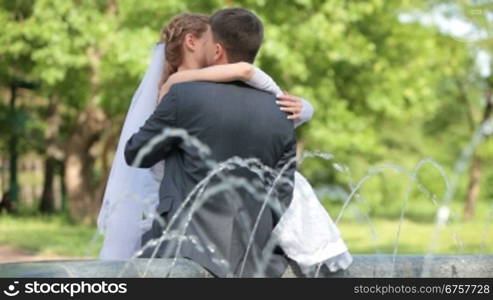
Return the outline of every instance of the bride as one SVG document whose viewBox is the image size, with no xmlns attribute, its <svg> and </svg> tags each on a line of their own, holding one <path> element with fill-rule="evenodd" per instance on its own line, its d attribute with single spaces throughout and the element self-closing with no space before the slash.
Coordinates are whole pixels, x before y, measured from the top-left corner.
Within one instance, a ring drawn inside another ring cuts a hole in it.
<svg viewBox="0 0 493 300">
<path fill-rule="evenodd" d="M 176 83 L 190 81 L 203 81 L 224 82 L 240 80 L 253 87 L 276 95 L 280 109 L 288 113 L 288 118 L 294 121 L 295 128 L 312 118 L 313 110 L 311 104 L 306 100 L 283 93 L 271 77 L 255 66 L 244 62 L 207 67 L 206 50 L 209 42 L 205 33 L 210 33 L 209 17 L 198 14 L 182 14 L 175 17 L 161 32 L 161 42 L 155 46 L 151 63 L 133 98 L 125 120 L 103 199 L 103 203 L 98 218 L 98 229 L 105 237 L 100 254 L 100 259 L 130 259 L 141 247 L 141 237 L 151 226 L 153 212 L 157 206 L 159 185 L 164 174 L 164 160 L 150 169 L 140 169 L 127 166 L 122 153 L 126 142 L 143 124 L 172 85 Z M 351 264 L 352 259 L 339 231 L 315 194 L 310 184 L 300 173 L 296 171 L 292 202 L 274 229 L 273 234 L 287 256 L 298 263 L 301 268 L 306 270 L 314 266 L 324 264 L 333 272 L 346 268 Z M 189 47 L 192 43 L 197 43 L 194 53 L 189 57 L 184 56 L 184 47 Z"/>
</svg>

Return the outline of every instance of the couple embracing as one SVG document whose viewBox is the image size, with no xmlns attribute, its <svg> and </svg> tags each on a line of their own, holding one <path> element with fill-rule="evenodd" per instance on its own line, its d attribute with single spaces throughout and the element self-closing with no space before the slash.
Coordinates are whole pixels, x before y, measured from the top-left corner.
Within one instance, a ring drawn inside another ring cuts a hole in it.
<svg viewBox="0 0 493 300">
<path fill-rule="evenodd" d="M 296 149 L 295 128 L 311 118 L 314 110 L 308 101 L 283 92 L 271 77 L 253 64 L 263 40 L 263 25 L 255 14 L 243 8 L 226 8 L 209 16 L 198 14 L 179 14 L 161 31 L 161 42 L 156 45 L 151 63 L 133 98 L 124 124 L 108 181 L 98 221 L 99 230 L 105 237 L 100 259 L 113 259 L 182 257 L 193 261 L 217 277 L 282 277 L 290 261 L 305 270 L 320 266 L 333 271 L 346 268 L 353 261 L 335 225 L 321 204 L 307 180 L 296 169 Z M 239 166 L 227 169 L 227 163 L 236 160 Z M 213 192 L 222 183 L 226 188 Z"/>
</svg>

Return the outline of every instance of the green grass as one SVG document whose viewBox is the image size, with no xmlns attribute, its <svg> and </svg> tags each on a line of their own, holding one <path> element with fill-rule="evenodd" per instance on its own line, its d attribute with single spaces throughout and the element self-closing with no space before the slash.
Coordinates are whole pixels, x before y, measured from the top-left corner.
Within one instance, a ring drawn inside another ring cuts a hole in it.
<svg viewBox="0 0 493 300">
<path fill-rule="evenodd" d="M 493 221 L 491 217 L 493 207 L 490 203 L 478 202 L 475 217 L 471 222 L 463 222 L 463 203 L 457 202 L 451 203 L 449 221 L 440 234 L 435 247 L 431 244 L 436 233 L 435 219 L 438 207 L 428 200 L 411 199 L 406 209 L 404 221 L 401 228 L 400 237 L 398 245 L 398 253 L 407 254 L 420 254 L 427 253 L 433 247 L 434 253 L 449 254 L 493 254 Z M 402 200 L 398 198 L 394 202 L 384 203 L 370 207 L 362 203 L 351 203 L 345 210 L 338 226 L 348 246 L 353 253 L 393 253 L 396 242 L 396 237 L 399 226 L 402 207 Z M 336 219 L 341 210 L 341 203 L 326 200 L 322 202 L 332 217 Z M 370 215 L 370 226 L 365 215 Z M 372 234 L 371 226 L 374 230 Z"/>
<path fill-rule="evenodd" d="M 102 237 L 96 234 L 96 226 L 73 225 L 64 216 L 55 216 L 47 217 L 38 215 L 24 216 L 13 216 L 2 214 L 0 218 L 0 244 L 31 251 L 36 254 L 45 254 L 50 255 L 96 257 L 102 244 Z M 375 236 L 372 236 L 368 223 L 354 220 L 342 220 L 339 227 L 348 246 L 353 254 L 364 253 L 393 253 L 395 241 L 399 221 L 395 219 L 381 218 L 372 218 L 371 222 L 375 231 Z M 481 218 L 476 221 L 468 223 L 456 222 L 445 227 L 441 235 L 435 252 L 446 254 L 493 254 L 493 224 L 488 224 Z M 404 254 L 422 254 L 428 251 L 435 229 L 433 222 L 418 221 L 406 219 L 402 226 L 398 252 Z"/>
<path fill-rule="evenodd" d="M 343 237 L 352 253 L 393 253 L 395 246 L 397 232 L 399 224 L 398 220 L 375 219 L 371 221 L 374 231 L 373 235 L 368 223 L 348 222 L 343 222 L 339 224 L 339 228 L 342 233 Z M 477 222 L 472 222 L 468 223 L 459 223 L 451 224 L 445 227 L 438 238 L 434 253 L 449 254 L 493 254 L 493 225 L 485 228 L 485 223 Z M 402 224 L 398 249 L 398 253 L 405 254 L 420 254 L 427 253 L 432 246 L 431 243 L 436 233 L 436 227 L 431 223 L 418 222 L 406 220 Z"/>
<path fill-rule="evenodd" d="M 12 216 L 5 214 L 0 214 L 0 244 L 22 249 L 34 253 L 32 254 L 89 257 L 96 257 L 102 244 L 102 237 L 99 235 L 95 236 L 96 230 L 94 226 L 75 225 L 70 223 L 67 218 L 61 215 L 53 216 Z"/>
</svg>

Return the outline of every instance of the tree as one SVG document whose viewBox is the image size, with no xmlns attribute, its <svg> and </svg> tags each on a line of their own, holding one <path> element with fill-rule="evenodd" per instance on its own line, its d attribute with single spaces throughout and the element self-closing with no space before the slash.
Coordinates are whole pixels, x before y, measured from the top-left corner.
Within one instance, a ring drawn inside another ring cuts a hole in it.
<svg viewBox="0 0 493 300">
<path fill-rule="evenodd" d="M 469 46 L 434 27 L 424 25 L 417 21 L 404 22 L 401 17 L 405 13 L 423 13 L 432 7 L 449 1 L 319 0 L 298 0 L 290 2 L 245 0 L 237 1 L 180 1 L 122 0 L 64 1 L 60 0 L 14 1 L 3 0 L 0 6 L 0 61 L 7 67 L 0 70 L 3 94 L 9 95 L 9 77 L 39 84 L 36 90 L 23 90 L 20 99 L 30 99 L 22 109 L 26 126 L 23 132 L 0 133 L 2 142 L 14 134 L 19 140 L 19 153 L 35 148 L 45 161 L 45 187 L 41 203 L 42 210 L 50 210 L 53 172 L 64 173 L 70 213 L 78 221 L 93 222 L 98 212 L 120 129 L 132 95 L 148 62 L 152 45 L 158 40 L 159 29 L 175 14 L 186 11 L 209 13 L 228 5 L 247 7 L 257 13 L 265 24 L 265 40 L 256 63 L 293 94 L 302 95 L 315 105 L 314 119 L 299 129 L 299 148 L 329 152 L 351 169 L 354 178 L 360 178 L 371 166 L 390 161 L 411 169 L 423 157 L 432 156 L 449 170 L 471 134 L 469 124 L 471 117 L 466 108 L 472 108 L 474 125 L 480 121 L 481 105 L 477 71 L 473 68 L 474 56 Z M 309 159 L 301 168 L 315 186 L 329 183 L 346 184 L 349 179 L 326 164 Z M 393 183 L 384 176 L 381 183 L 369 183 L 370 199 L 375 208 L 396 203 L 391 197 L 404 192 L 405 187 Z M 425 173 L 419 179 L 434 193 L 443 193 L 444 185 L 431 174 Z M 0 124 L 6 124 L 8 117 L 8 100 L 1 102 Z M 478 151 L 487 159 L 493 152 L 487 144 Z M 493 178 L 493 172 L 486 170 L 483 178 Z M 64 164 L 62 170 L 53 167 L 55 162 Z M 466 197 L 466 189 L 459 192 Z"/>
</svg>

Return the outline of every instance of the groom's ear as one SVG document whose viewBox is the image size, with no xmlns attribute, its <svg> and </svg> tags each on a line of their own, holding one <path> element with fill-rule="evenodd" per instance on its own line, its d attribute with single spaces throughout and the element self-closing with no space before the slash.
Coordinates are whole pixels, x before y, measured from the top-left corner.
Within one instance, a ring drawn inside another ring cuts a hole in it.
<svg viewBox="0 0 493 300">
<path fill-rule="evenodd" d="M 227 61 L 226 53 L 225 49 L 222 44 L 218 43 L 215 43 L 215 47 L 214 60 L 215 62 L 226 61 Z"/>
</svg>

